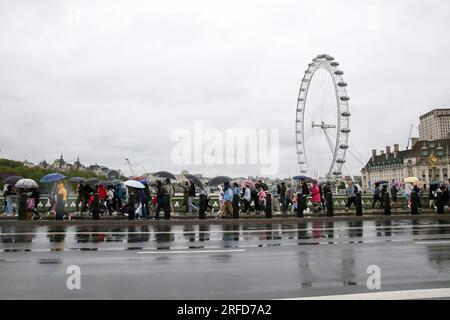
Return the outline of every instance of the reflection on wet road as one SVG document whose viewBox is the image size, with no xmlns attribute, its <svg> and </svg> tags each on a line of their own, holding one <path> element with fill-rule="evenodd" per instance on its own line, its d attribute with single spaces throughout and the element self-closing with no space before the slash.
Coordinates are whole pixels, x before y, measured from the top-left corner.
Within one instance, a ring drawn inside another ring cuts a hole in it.
<svg viewBox="0 0 450 320">
<path fill-rule="evenodd" d="M 417 220 L 306 222 L 291 224 L 184 225 L 108 226 L 46 226 L 26 227 L 0 226 L 0 299 L 24 298 L 31 299 L 63 298 L 68 299 L 109 299 L 255 299 L 282 298 L 362 292 L 367 292 L 367 267 L 374 264 L 380 267 L 383 290 L 389 290 L 444 287 L 448 286 L 450 278 L 450 218 L 436 221 Z M 82 273 L 82 289 L 73 291 L 66 288 L 66 267 L 78 264 Z"/>
</svg>

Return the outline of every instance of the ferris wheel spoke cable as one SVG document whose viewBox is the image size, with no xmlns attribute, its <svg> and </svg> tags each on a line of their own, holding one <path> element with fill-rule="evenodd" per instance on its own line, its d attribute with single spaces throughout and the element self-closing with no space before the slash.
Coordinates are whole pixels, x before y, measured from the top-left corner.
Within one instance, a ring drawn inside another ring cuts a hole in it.
<svg viewBox="0 0 450 320">
<path fill-rule="evenodd" d="M 348 151 L 350 155 L 352 155 L 354 159 L 358 161 L 358 162 L 364 166 L 365 166 L 365 163 L 364 163 L 355 155 L 353 153 L 350 149 L 350 148 L 346 151 Z M 336 137 L 334 136 L 333 136 L 334 138 Z M 356 151 L 356 148 L 355 149 Z"/>
</svg>

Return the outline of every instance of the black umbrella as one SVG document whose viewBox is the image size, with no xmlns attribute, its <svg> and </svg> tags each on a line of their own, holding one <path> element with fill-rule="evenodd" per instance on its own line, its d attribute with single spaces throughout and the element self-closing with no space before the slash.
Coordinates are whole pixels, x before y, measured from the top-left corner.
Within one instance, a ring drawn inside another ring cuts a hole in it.
<svg viewBox="0 0 450 320">
<path fill-rule="evenodd" d="M 99 180 L 96 178 L 91 178 L 84 181 L 85 186 L 86 185 L 94 185 L 98 184 Z"/>
<path fill-rule="evenodd" d="M 112 185 L 116 186 L 117 185 L 121 184 L 122 182 L 122 181 L 118 179 L 115 179 L 111 181 Z"/>
<path fill-rule="evenodd" d="M 111 182 L 113 181 L 102 181 L 98 184 L 101 184 L 106 187 L 112 186 L 115 185 Z"/>
<path fill-rule="evenodd" d="M 14 186 L 19 180 L 23 179 L 23 177 L 19 176 L 11 176 L 7 178 L 6 178 L 4 183 L 10 185 Z"/>
<path fill-rule="evenodd" d="M 176 178 L 172 173 L 165 171 L 161 171 L 159 172 L 158 172 L 154 174 L 153 175 L 153 176 L 163 178 L 169 179 L 176 180 Z"/>
<path fill-rule="evenodd" d="M 210 180 L 207 185 L 211 187 L 216 186 L 223 184 L 232 180 L 230 177 L 224 176 L 217 176 Z"/>
<path fill-rule="evenodd" d="M 382 181 L 378 181 L 374 184 L 384 185 L 382 184 L 387 184 L 390 182 L 383 180 Z"/>
<path fill-rule="evenodd" d="M 77 183 L 82 182 L 86 180 L 86 178 L 80 177 L 75 177 L 69 180 L 71 181 L 69 182 L 73 183 Z"/>
<path fill-rule="evenodd" d="M 193 175 L 189 174 L 185 174 L 184 176 L 192 183 L 196 186 L 202 189 L 205 187 L 203 185 L 199 178 Z"/>
</svg>

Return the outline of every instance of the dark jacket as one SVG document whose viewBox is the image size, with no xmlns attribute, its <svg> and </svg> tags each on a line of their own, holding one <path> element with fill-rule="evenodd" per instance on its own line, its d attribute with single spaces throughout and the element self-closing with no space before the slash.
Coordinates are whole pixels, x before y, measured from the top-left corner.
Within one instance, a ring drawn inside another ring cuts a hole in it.
<svg viewBox="0 0 450 320">
<path fill-rule="evenodd" d="M 191 184 L 189 188 L 189 197 L 195 197 L 196 195 L 195 185 L 193 184 Z"/>
</svg>

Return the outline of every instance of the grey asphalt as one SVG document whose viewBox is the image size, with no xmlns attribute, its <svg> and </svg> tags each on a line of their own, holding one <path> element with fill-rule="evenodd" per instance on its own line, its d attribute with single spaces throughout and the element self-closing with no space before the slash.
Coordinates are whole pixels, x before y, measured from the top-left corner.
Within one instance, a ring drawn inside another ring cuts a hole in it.
<svg viewBox="0 0 450 320">
<path fill-rule="evenodd" d="M 5 222 L 0 223 L 0 299 L 243 299 L 277 299 L 372 292 L 366 286 L 368 266 L 375 265 L 380 266 L 382 291 L 391 291 L 450 287 L 450 216 L 438 217 L 406 217 L 350 219 L 272 220 L 266 222 L 238 221 L 200 223 L 193 221 L 152 224 L 117 222 L 113 224 L 42 223 L 38 224 Z M 68 290 L 67 285 L 67 266 L 78 265 L 81 271 L 81 290 Z"/>
</svg>

